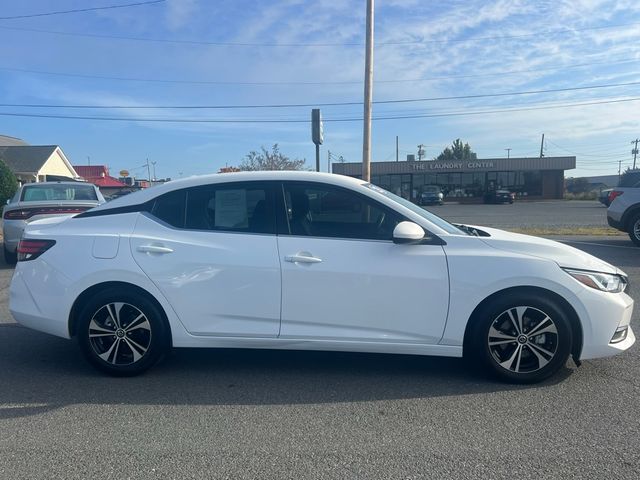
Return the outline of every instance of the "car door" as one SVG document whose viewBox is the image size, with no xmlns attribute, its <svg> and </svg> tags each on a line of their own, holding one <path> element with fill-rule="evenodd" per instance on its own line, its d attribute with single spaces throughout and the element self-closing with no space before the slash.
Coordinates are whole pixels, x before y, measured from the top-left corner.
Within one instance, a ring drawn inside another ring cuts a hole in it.
<svg viewBox="0 0 640 480">
<path fill-rule="evenodd" d="M 392 241 L 393 228 L 404 218 L 396 212 L 368 197 L 352 190 L 320 183 L 285 182 L 283 186 L 283 210 L 280 214 L 278 243 L 282 267 L 282 310 L 281 337 L 380 342 L 434 344 L 442 337 L 448 310 L 449 292 L 448 271 L 444 251 L 440 245 L 399 245 Z"/>
<path fill-rule="evenodd" d="M 278 335 L 280 320 L 280 269 L 275 231 L 274 200 L 273 186 L 267 182 L 243 182 L 212 184 L 174 191 L 157 197 L 150 211 L 140 215 L 130 242 L 135 261 L 164 294 L 189 332 L 196 335 L 259 337 L 274 337 Z"/>
</svg>

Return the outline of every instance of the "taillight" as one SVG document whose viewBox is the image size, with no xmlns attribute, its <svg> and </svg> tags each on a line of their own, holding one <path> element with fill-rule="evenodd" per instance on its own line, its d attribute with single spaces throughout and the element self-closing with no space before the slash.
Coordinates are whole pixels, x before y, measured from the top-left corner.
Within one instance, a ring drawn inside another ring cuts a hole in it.
<svg viewBox="0 0 640 480">
<path fill-rule="evenodd" d="M 617 197 L 622 195 L 625 192 L 621 191 L 612 190 L 609 194 L 608 199 L 609 204 L 611 204 Z"/>
<path fill-rule="evenodd" d="M 38 208 L 28 208 L 5 211 L 3 218 L 10 220 L 24 220 L 36 215 L 55 215 L 76 214 L 81 213 L 92 207 L 40 207 Z"/>
<path fill-rule="evenodd" d="M 53 246 L 56 242 L 52 240 L 21 239 L 17 248 L 17 257 L 18 261 L 25 261 L 32 260 L 37 258 Z"/>
<path fill-rule="evenodd" d="M 5 212 L 5 213 L 3 218 L 12 220 L 25 219 L 29 218 L 32 214 L 30 210 L 13 210 Z"/>
</svg>

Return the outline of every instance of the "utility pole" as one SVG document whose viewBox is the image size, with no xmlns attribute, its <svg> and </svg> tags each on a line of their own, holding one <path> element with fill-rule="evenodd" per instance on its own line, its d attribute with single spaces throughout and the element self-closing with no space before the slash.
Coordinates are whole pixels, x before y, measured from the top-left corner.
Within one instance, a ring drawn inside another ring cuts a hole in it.
<svg viewBox="0 0 640 480">
<path fill-rule="evenodd" d="M 640 140 L 640 139 L 636 138 L 635 140 L 630 143 L 635 144 L 633 151 L 632 149 L 633 159 L 633 168 L 635 171 L 636 167 L 636 159 L 638 152 L 638 143 Z"/>
<path fill-rule="evenodd" d="M 331 173 L 331 167 L 330 169 L 331 163 L 331 153 L 328 149 L 327 154 L 327 172 L 330 173 Z"/>
<path fill-rule="evenodd" d="M 91 163 L 90 156 L 87 156 L 88 162 L 88 166 L 91 166 Z"/>
<path fill-rule="evenodd" d="M 419 144 L 418 147 L 418 161 L 421 161 L 425 153 L 425 151 L 423 147 L 426 146 L 423 144 Z"/>
<path fill-rule="evenodd" d="M 544 150 L 544 134 L 543 132 L 542 137 L 540 151 L 540 158 L 544 157 L 543 148 Z"/>
<path fill-rule="evenodd" d="M 373 57 L 374 35 L 374 0 L 367 0 L 366 23 L 365 69 L 364 88 L 364 113 L 363 136 L 363 158 L 362 179 L 370 183 L 371 142 L 371 121 L 372 107 L 373 85 Z"/>
<path fill-rule="evenodd" d="M 508 155 L 507 157 L 509 160 L 510 156 L 510 151 L 513 149 L 511 148 L 506 148 L 505 150 L 507 151 L 507 155 Z"/>
<path fill-rule="evenodd" d="M 399 160 L 399 138 L 400 137 L 396 136 L 396 162 L 400 161 Z"/>
<path fill-rule="evenodd" d="M 621 164 L 622 160 L 619 160 L 619 167 L 618 172 L 619 180 L 618 184 L 620 182 L 621 176 Z"/>
</svg>

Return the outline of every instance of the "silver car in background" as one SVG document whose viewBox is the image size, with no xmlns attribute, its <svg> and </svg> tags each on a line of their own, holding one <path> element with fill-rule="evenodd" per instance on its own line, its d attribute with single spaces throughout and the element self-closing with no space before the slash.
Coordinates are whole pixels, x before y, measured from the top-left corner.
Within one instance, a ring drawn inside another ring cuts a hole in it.
<svg viewBox="0 0 640 480">
<path fill-rule="evenodd" d="M 44 182 L 26 184 L 19 188 L 15 195 L 3 208 L 3 229 L 4 256 L 7 263 L 15 263 L 17 256 L 16 251 L 26 225 L 31 222 L 46 217 L 78 214 L 106 202 L 96 185 L 80 182 Z"/>
</svg>

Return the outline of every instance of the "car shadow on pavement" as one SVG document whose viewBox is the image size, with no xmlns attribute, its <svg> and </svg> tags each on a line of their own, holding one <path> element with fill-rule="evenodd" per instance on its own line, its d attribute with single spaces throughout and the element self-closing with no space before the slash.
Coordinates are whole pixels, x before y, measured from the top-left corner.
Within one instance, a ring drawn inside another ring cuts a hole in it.
<svg viewBox="0 0 640 480">
<path fill-rule="evenodd" d="M 532 387 L 499 383 L 469 369 L 465 362 L 459 359 L 397 355 L 261 350 L 217 349 L 176 349 L 161 363 L 142 376 L 128 378 L 114 378 L 97 372 L 85 362 L 74 342 L 35 332 L 19 326 L 3 326 L 0 332 L 0 419 L 39 414 L 69 405 L 83 404 L 184 405 L 284 405 L 356 402 L 437 397 L 524 389 Z M 542 386 L 562 382 L 574 371 L 566 366 L 561 372 Z"/>
</svg>

